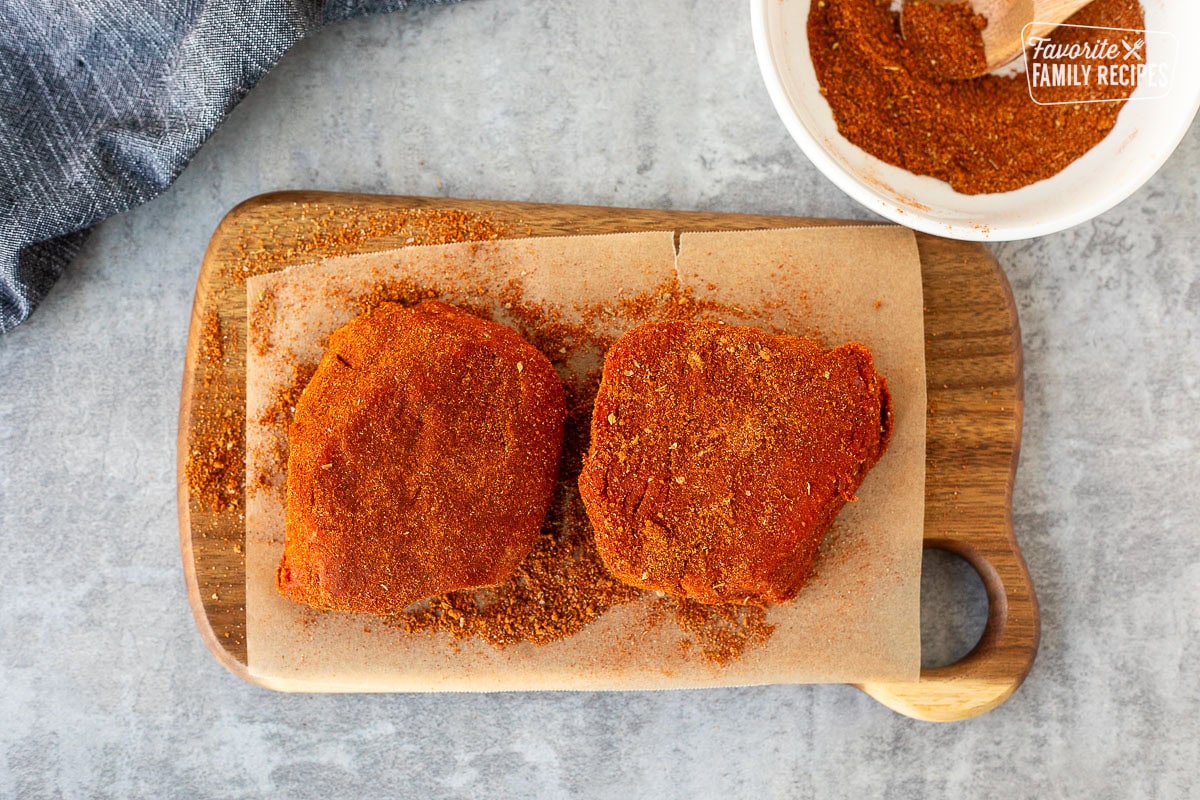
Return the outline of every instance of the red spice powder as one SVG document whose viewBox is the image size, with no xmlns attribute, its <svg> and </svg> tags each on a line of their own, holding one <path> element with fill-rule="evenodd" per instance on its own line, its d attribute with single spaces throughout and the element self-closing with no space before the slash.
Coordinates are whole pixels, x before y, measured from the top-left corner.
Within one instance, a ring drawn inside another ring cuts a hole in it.
<svg viewBox="0 0 1200 800">
<path fill-rule="evenodd" d="M 218 311 L 215 306 L 210 306 L 205 314 L 201 332 L 199 360 L 202 365 L 221 365 L 224 361 L 226 348 L 223 338 L 223 332 Z M 205 369 L 202 378 L 210 382 L 214 378 L 213 370 Z"/>
<path fill-rule="evenodd" d="M 726 605 L 714 606 L 673 598 L 666 598 L 659 601 L 672 615 L 676 625 L 689 636 L 679 642 L 682 653 L 690 653 L 697 647 L 702 657 L 710 663 L 720 666 L 736 660 L 745 652 L 768 641 L 776 627 L 766 621 L 766 609 L 758 606 Z"/>
<path fill-rule="evenodd" d="M 185 471 L 192 499 L 202 508 L 214 513 L 220 513 L 230 510 L 241 511 L 245 466 L 245 410 L 228 406 L 219 400 L 206 397 L 194 405 L 188 462 Z"/>
<path fill-rule="evenodd" d="M 955 79 L 967 79 L 987 73 L 987 60 L 981 33 L 987 25 L 987 18 L 974 12 L 969 2 L 937 3 L 926 0 L 907 0 L 902 9 L 902 34 L 905 42 L 913 51 L 926 59 L 932 73 Z"/>
</svg>

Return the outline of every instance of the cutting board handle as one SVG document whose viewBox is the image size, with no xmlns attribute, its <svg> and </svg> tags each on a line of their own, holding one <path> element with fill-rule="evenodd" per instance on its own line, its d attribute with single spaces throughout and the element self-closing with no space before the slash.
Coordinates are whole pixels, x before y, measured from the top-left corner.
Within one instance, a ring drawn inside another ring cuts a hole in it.
<svg viewBox="0 0 1200 800">
<path fill-rule="evenodd" d="M 969 719 L 999 706 L 1021 686 L 1036 656 L 1040 635 L 1040 615 L 1032 581 L 1014 534 L 1011 508 L 1023 421 L 1023 362 L 1019 320 L 1010 284 L 993 255 L 981 245 L 975 247 L 975 271 L 964 270 L 966 261 L 947 258 L 935 239 L 919 237 L 925 285 L 927 393 L 928 397 L 925 524 L 924 547 L 956 554 L 973 566 L 985 585 L 989 606 L 986 628 L 976 646 L 960 660 L 947 666 L 922 669 L 917 683 L 859 683 L 858 688 L 894 711 L 921 720 L 942 722 Z"/>
<path fill-rule="evenodd" d="M 964 720 L 986 712 L 1000 705 L 1021 685 L 1033 662 L 1038 646 L 1040 627 L 1032 583 L 1019 549 L 991 552 L 968 540 L 926 540 L 925 549 L 940 549 L 960 556 L 976 570 L 984 584 L 988 600 L 987 624 L 980 640 L 970 652 L 960 660 L 947 666 L 922 669 L 917 683 L 866 683 L 857 686 L 880 703 L 904 715 L 925 721 L 944 722 Z"/>
</svg>

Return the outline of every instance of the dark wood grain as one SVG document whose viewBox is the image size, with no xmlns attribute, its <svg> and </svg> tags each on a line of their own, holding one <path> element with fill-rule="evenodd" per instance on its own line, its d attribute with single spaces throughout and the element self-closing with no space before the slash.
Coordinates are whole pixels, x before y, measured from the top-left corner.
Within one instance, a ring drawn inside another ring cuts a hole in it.
<svg viewBox="0 0 1200 800">
<path fill-rule="evenodd" d="M 1011 497 L 1019 449 L 1022 415 L 1022 364 L 1018 321 L 1008 283 L 991 254 L 981 245 L 917 234 L 923 276 L 928 397 L 925 546 L 959 553 L 979 571 L 989 596 L 989 618 L 982 640 L 966 657 L 951 666 L 923 670 L 919 683 L 865 684 L 858 687 L 894 710 L 919 719 L 942 721 L 966 718 L 998 706 L 1021 684 L 1036 654 L 1039 635 L 1039 611 L 1030 578 L 1012 531 Z M 453 209 L 484 214 L 507 229 L 506 236 L 589 234 L 653 230 L 721 230 L 853 224 L 841 220 L 402 197 L 292 192 L 255 197 L 232 210 L 214 233 L 200 270 L 192 315 L 181 401 L 178 446 L 180 538 L 188 592 L 196 623 L 208 647 L 222 664 L 246 680 L 244 530 L 240 511 L 215 512 L 201 504 L 189 486 L 187 470 L 196 422 L 215 408 L 245 409 L 245 290 L 235 271 L 255 250 L 272 252 L 272 269 L 309 262 L 338 248 L 289 250 L 312 237 L 312 220 L 349 209 L 366 214 L 416 208 Z M 389 249 L 407 243 L 403 234 L 370 236 L 355 246 L 360 253 Z M 204 348 L 203 327 L 215 314 L 224 335 L 220 358 Z"/>
</svg>

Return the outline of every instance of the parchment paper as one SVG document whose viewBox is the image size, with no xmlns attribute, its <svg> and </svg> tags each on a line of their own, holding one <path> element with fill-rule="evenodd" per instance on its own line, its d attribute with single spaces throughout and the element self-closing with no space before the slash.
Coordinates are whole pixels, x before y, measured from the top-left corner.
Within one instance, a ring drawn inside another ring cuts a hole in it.
<svg viewBox="0 0 1200 800">
<path fill-rule="evenodd" d="M 679 647 L 680 633 L 669 616 L 654 610 L 654 597 L 615 607 L 578 634 L 540 647 L 526 642 L 500 650 L 476 639 L 455 643 L 443 634 L 407 633 L 362 615 L 314 611 L 281 598 L 274 585 L 284 540 L 283 509 L 276 492 L 248 490 L 246 518 L 248 670 L 262 683 L 283 690 L 352 691 L 414 691 L 546 689 L 639 689 L 797 682 L 914 681 L 920 673 L 919 599 L 924 497 L 925 392 L 923 313 L 919 255 L 910 230 L 888 226 L 681 234 L 677 256 L 672 232 L 530 239 L 423 247 L 341 258 L 253 278 L 247 284 L 251 324 L 247 352 L 247 485 L 263 474 L 278 482 L 284 477 L 270 455 L 273 432 L 258 419 L 292 375 L 292 364 L 318 362 L 329 333 L 358 313 L 353 301 L 389 280 L 407 278 L 434 283 L 447 301 L 490 306 L 499 322 L 507 317 L 498 297 L 510 278 L 521 281 L 524 300 L 557 302 L 566 318 L 579 317 L 578 306 L 654 290 L 675 275 L 698 296 L 754 312 L 750 319 L 731 313 L 727 321 L 804 334 L 818 331 L 830 347 L 852 339 L 868 344 L 892 392 L 895 420 L 891 447 L 838 518 L 814 577 L 794 601 L 769 609 L 767 620 L 777 627 L 769 641 L 721 667 Z M 585 359 L 571 366 L 582 371 L 596 366 Z"/>
</svg>

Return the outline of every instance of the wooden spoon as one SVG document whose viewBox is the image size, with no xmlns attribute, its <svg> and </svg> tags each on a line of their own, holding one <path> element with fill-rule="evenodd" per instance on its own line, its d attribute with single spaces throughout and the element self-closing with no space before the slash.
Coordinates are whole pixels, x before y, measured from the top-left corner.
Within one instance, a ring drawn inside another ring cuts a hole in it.
<svg viewBox="0 0 1200 800">
<path fill-rule="evenodd" d="M 1087 4 L 1091 0 L 968 0 L 975 13 L 986 17 L 989 24 L 981 31 L 987 67 L 977 74 L 982 74 L 1008 64 L 1022 54 L 1024 48 L 1022 32 L 1026 25 L 1034 22 L 1038 23 L 1029 32 L 1029 36 L 1045 36 Z M 963 0 L 925 0 L 933 4 L 945 5 Z M 903 29 L 903 9 L 900 21 Z"/>
</svg>

